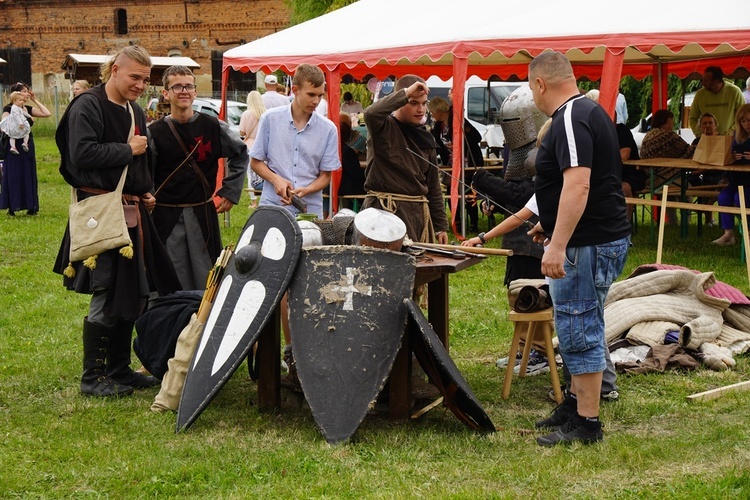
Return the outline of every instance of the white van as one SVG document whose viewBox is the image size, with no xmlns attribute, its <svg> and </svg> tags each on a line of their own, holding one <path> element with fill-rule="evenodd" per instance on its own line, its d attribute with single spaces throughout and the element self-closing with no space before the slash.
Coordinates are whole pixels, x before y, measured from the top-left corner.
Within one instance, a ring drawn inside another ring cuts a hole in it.
<svg viewBox="0 0 750 500">
<path fill-rule="evenodd" d="M 527 82 L 490 82 L 489 86 L 487 81 L 475 76 L 471 76 L 466 80 L 464 98 L 464 116 L 481 134 L 488 147 L 495 148 L 502 148 L 504 140 L 502 130 L 499 124 L 499 116 L 498 112 L 503 101 L 514 91 L 523 85 L 527 85 Z M 430 97 L 438 96 L 446 98 L 452 86 L 452 78 L 446 81 L 432 75 L 426 82 L 430 90 Z"/>
</svg>

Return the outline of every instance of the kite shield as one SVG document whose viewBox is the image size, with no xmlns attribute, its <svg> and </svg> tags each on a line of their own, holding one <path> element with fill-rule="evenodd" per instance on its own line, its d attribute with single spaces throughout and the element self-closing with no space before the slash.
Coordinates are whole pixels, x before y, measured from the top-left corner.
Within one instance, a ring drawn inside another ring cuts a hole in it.
<svg viewBox="0 0 750 500">
<path fill-rule="evenodd" d="M 368 247 L 350 246 L 323 246 L 303 249 L 295 278 L 289 288 L 290 329 L 297 372 L 306 398 L 313 415 L 325 438 L 330 443 L 344 441 L 354 433 L 387 380 L 403 337 L 406 322 L 407 308 L 404 299 L 411 296 L 416 272 L 415 258 L 406 254 Z"/>
<path fill-rule="evenodd" d="M 272 315 L 288 286 L 294 273 L 302 243 L 302 232 L 292 215 L 285 209 L 273 206 L 261 206 L 250 216 L 237 243 L 235 253 L 228 266 L 187 374 L 178 412 L 176 431 L 187 429 L 197 418 L 241 364 L 257 339 L 262 328 Z"/>
<path fill-rule="evenodd" d="M 411 298 L 404 301 L 408 305 L 409 315 L 407 328 L 411 346 L 418 361 L 431 381 L 440 391 L 444 399 L 445 404 L 454 414 L 457 418 L 474 429 L 495 432 L 495 427 L 460 372 L 417 304 Z"/>
</svg>

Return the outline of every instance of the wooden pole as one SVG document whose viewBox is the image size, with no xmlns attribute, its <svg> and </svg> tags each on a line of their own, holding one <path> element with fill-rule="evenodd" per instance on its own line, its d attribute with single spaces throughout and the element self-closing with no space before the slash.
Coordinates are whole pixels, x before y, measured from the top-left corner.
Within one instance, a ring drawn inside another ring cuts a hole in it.
<svg viewBox="0 0 750 500">
<path fill-rule="evenodd" d="M 668 185 L 664 184 L 662 194 L 662 199 L 661 210 L 659 216 L 659 231 L 657 249 L 656 263 L 661 264 L 663 244 L 664 235 L 664 231 L 666 219 L 667 202 L 668 196 Z"/>
<path fill-rule="evenodd" d="M 436 248 L 477 254 L 505 256 L 513 256 L 513 250 L 492 248 L 476 247 L 462 246 L 445 244 L 431 243 L 421 243 L 414 242 L 414 246 L 430 248 Z"/>
<path fill-rule="evenodd" d="M 715 399 L 729 392 L 736 392 L 750 390 L 750 381 L 745 381 L 734 384 L 687 396 L 686 398 L 688 402 L 692 402 Z"/>
<path fill-rule="evenodd" d="M 750 242 L 750 236 L 748 233 L 747 208 L 745 203 L 744 190 L 744 186 L 740 185 L 738 189 L 740 208 L 740 213 L 743 237 L 744 252 L 745 256 L 746 267 L 748 275 L 748 280 L 750 284 L 750 258 L 748 253 Z"/>
</svg>

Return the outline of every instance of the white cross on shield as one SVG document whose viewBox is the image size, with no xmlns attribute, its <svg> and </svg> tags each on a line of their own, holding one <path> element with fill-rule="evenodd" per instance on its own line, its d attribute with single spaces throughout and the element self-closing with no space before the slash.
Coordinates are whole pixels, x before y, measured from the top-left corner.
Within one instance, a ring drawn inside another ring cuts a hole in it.
<svg viewBox="0 0 750 500">
<path fill-rule="evenodd" d="M 353 310 L 353 297 L 354 293 L 357 293 L 369 296 L 371 295 L 372 290 L 370 286 L 362 285 L 354 285 L 354 276 L 359 274 L 359 269 L 350 267 L 346 267 L 346 286 L 336 285 L 332 288 L 332 291 L 346 294 L 346 298 L 344 303 L 343 310 L 347 310 L 349 311 Z"/>
</svg>

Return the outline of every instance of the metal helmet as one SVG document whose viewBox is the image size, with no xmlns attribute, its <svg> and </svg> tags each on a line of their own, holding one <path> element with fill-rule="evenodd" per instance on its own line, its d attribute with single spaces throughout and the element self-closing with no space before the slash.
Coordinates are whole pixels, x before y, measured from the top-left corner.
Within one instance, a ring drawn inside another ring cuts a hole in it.
<svg viewBox="0 0 750 500">
<path fill-rule="evenodd" d="M 527 83 L 514 91 L 503 101 L 499 111 L 500 123 L 506 143 L 511 150 L 515 149 L 530 143 L 537 138 L 538 132 L 548 117 L 538 109 L 533 101 L 532 92 Z"/>
</svg>

